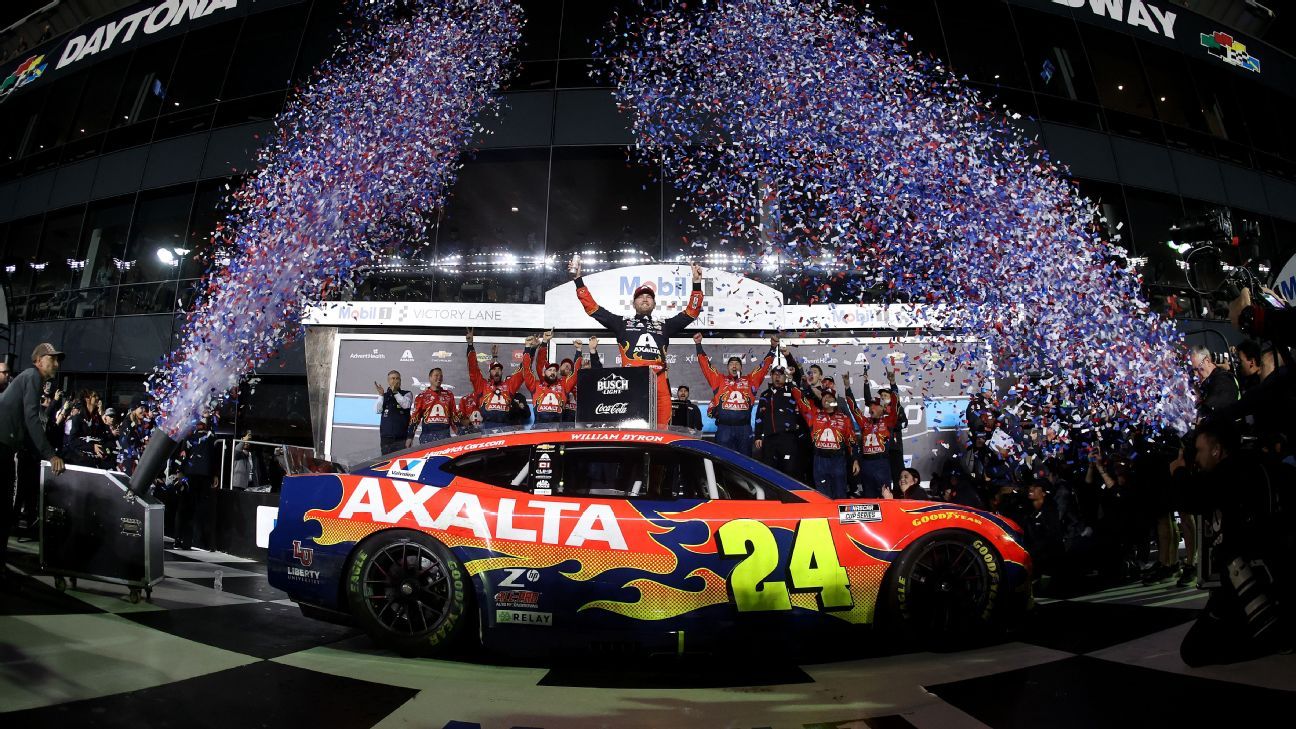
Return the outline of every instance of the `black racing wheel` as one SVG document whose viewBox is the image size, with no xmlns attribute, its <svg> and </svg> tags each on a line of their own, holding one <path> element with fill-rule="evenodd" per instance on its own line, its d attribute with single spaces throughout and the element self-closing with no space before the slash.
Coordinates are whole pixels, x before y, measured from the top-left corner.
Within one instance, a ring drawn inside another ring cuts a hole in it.
<svg viewBox="0 0 1296 729">
<path fill-rule="evenodd" d="M 950 529 L 925 535 L 909 546 L 893 564 L 887 578 L 884 621 L 893 622 L 907 638 L 947 645 L 964 642 L 986 636 L 994 627 L 1004 564 L 998 552 L 986 538 L 964 531 Z"/>
<path fill-rule="evenodd" d="M 446 546 L 428 535 L 408 530 L 387 530 L 369 537 L 358 546 L 352 557 L 345 587 L 351 614 L 376 643 L 408 656 L 441 654 L 474 632 L 470 581 L 463 566 Z"/>
</svg>

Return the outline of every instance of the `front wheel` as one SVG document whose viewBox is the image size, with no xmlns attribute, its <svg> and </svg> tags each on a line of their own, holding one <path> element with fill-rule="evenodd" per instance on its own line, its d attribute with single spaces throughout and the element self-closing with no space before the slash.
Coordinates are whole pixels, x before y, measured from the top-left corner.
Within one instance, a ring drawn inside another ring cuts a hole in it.
<svg viewBox="0 0 1296 729">
<path fill-rule="evenodd" d="M 994 627 L 1003 571 L 1002 558 L 986 538 L 959 530 L 946 530 L 926 535 L 907 548 L 893 565 L 889 574 L 886 617 L 895 622 L 902 633 L 911 639 L 932 640 L 947 645 L 987 636 Z"/>
<path fill-rule="evenodd" d="M 429 535 L 407 530 L 390 530 L 373 535 L 360 544 L 352 558 L 346 586 L 347 598 L 351 613 L 361 627 L 379 644 L 408 656 L 442 654 L 472 631 L 468 628 L 472 620 L 469 582 L 463 566 L 447 547 Z"/>
</svg>

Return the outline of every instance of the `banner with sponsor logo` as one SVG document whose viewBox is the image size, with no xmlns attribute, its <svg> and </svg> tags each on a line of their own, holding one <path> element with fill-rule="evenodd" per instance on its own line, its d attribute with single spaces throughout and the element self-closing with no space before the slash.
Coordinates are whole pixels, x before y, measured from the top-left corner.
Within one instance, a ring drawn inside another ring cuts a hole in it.
<svg viewBox="0 0 1296 729">
<path fill-rule="evenodd" d="M 98 62 L 177 35 L 249 14 L 300 3 L 305 0 L 173 0 L 150 0 L 102 17 L 97 17 L 58 38 L 42 44 L 5 67 L 0 67 L 0 101 L 25 88 L 40 86 Z M 227 43 L 232 46 L 237 42 L 239 27 L 234 25 Z"/>
<path fill-rule="evenodd" d="M 578 375 L 577 421 L 585 423 L 621 423 L 629 421 L 642 421 L 643 425 L 656 423 L 656 394 L 655 375 L 649 367 L 616 367 L 601 369 L 584 369 Z"/>
<path fill-rule="evenodd" d="M 457 402 L 462 395 L 471 391 L 464 336 L 430 335 L 396 335 L 376 334 L 338 334 L 335 348 L 326 416 L 325 457 L 343 464 L 353 464 L 376 457 L 380 454 L 378 435 L 379 415 L 373 408 L 379 397 L 375 384 L 386 388 L 388 371 L 395 370 L 402 375 L 402 387 L 416 397 L 428 386 L 428 371 L 435 367 L 442 369 L 443 387 L 453 391 Z M 506 377 L 516 371 L 523 359 L 522 338 L 480 337 L 476 338 L 476 353 L 484 376 L 488 375 L 492 344 L 498 344 L 500 361 L 504 365 Z"/>
<path fill-rule="evenodd" d="M 1291 56 L 1214 20 L 1190 11 L 1181 4 L 1163 0 L 1006 0 L 1011 4 L 1068 16 L 1080 22 L 1124 33 L 1138 39 L 1174 48 L 1188 57 L 1201 59 L 1292 95 L 1296 95 L 1296 63 Z M 1039 73 L 1043 59 L 1026 58 L 1031 73 Z"/>
<path fill-rule="evenodd" d="M 481 327 L 485 328 L 540 329 L 544 326 L 543 307 L 538 305 L 514 304 L 431 302 L 328 302 L 309 307 L 303 321 L 309 325 L 368 326 L 408 326 L 458 328 Z"/>
</svg>

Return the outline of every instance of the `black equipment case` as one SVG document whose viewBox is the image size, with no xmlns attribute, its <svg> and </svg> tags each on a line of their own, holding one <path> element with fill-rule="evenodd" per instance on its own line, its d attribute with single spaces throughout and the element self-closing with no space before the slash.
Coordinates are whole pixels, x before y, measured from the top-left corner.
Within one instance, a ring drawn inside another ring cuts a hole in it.
<svg viewBox="0 0 1296 729">
<path fill-rule="evenodd" d="M 151 598 L 151 588 L 164 577 L 164 506 L 154 499 L 135 494 L 130 490 L 128 477 L 121 473 L 70 465 L 57 477 L 46 462 L 42 469 L 41 488 L 40 561 L 42 570 L 55 576 L 56 588 L 66 589 L 66 578 L 71 578 L 74 588 L 78 577 L 128 586 L 131 602 L 138 602 L 142 590 L 146 599 Z"/>
</svg>

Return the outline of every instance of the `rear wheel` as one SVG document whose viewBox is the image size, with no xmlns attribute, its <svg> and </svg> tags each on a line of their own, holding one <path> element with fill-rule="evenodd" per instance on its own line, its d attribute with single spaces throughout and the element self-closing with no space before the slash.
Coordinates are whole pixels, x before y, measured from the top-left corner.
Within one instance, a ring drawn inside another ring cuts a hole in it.
<svg viewBox="0 0 1296 729">
<path fill-rule="evenodd" d="M 426 534 L 405 530 L 389 530 L 372 536 L 360 544 L 352 558 L 346 585 L 348 605 L 355 620 L 378 644 L 395 650 L 404 655 L 438 655 L 457 644 L 466 635 L 472 635 L 470 585 L 463 566 L 446 546 Z"/>
<path fill-rule="evenodd" d="M 887 581 L 888 588 L 886 617 L 894 623 L 907 638 L 938 641 L 945 645 L 972 640 L 990 633 L 994 625 L 1003 570 L 1002 558 L 986 538 L 963 531 L 946 530 L 924 536 L 907 548 L 893 565 Z"/>
</svg>

